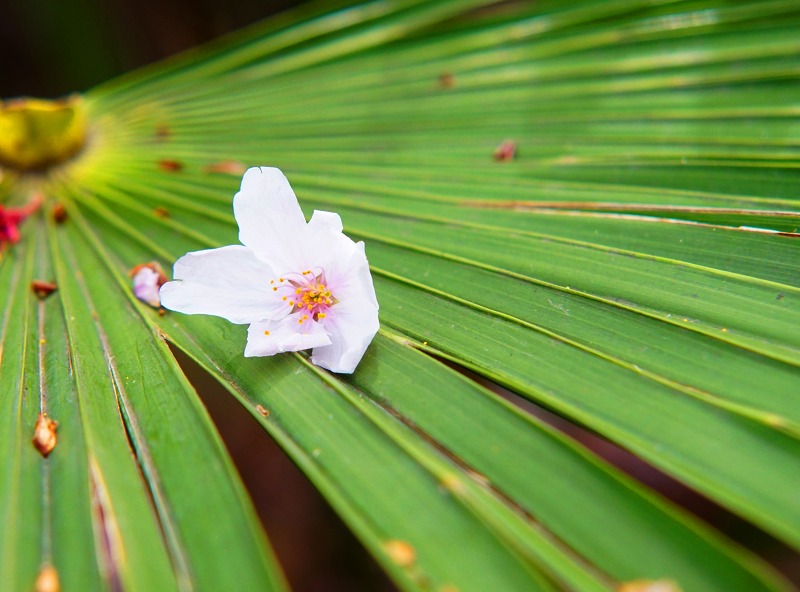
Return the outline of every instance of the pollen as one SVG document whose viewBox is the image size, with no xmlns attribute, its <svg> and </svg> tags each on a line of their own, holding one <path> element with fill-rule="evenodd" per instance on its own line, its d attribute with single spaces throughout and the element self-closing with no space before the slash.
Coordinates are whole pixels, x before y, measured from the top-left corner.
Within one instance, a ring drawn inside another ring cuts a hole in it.
<svg viewBox="0 0 800 592">
<path fill-rule="evenodd" d="M 266 330 L 264 331 L 264 335 L 268 336 L 270 335 L 270 331 Z"/>
<path fill-rule="evenodd" d="M 318 321 L 327 316 L 329 308 L 337 302 L 327 284 L 324 272 L 320 267 L 312 270 L 307 270 L 297 273 L 288 274 L 286 281 L 295 292 L 295 296 L 292 300 L 287 295 L 281 298 L 291 307 L 291 311 L 300 313 L 298 320 L 299 325 L 308 320 Z"/>
<path fill-rule="evenodd" d="M 270 280 L 270 284 L 274 284 L 275 282 L 274 280 Z"/>
<path fill-rule="evenodd" d="M 273 287 L 272 289 L 273 291 L 277 291 L 278 288 L 277 287 Z"/>
</svg>

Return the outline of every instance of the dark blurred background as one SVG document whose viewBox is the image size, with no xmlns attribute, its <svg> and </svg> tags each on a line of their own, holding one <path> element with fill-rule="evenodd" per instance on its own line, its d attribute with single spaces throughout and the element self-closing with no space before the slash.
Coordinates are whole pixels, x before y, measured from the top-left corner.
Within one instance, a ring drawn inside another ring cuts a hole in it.
<svg viewBox="0 0 800 592">
<path fill-rule="evenodd" d="M 0 98 L 27 95 L 47 98 L 85 90 L 116 75 L 182 51 L 286 9 L 307 3 L 302 0 L 192 0 L 0 0 Z"/>
</svg>

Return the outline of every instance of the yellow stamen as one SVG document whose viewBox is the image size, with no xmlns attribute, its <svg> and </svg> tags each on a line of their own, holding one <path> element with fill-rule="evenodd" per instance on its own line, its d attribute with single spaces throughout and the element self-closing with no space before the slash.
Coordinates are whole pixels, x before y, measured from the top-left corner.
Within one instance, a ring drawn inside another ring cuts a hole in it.
<svg viewBox="0 0 800 592">
<path fill-rule="evenodd" d="M 277 291 L 278 288 L 277 287 L 273 287 L 272 289 L 273 291 Z"/>
<path fill-rule="evenodd" d="M 270 335 L 270 331 L 266 330 L 264 331 L 264 335 L 268 336 Z"/>
<path fill-rule="evenodd" d="M 316 316 L 321 319 L 321 318 L 325 318 L 327 316 L 326 313 L 320 313 Z"/>
<path fill-rule="evenodd" d="M 285 297 L 284 295 L 282 298 L 283 301 L 286 301 L 287 299 L 286 295 Z"/>
</svg>

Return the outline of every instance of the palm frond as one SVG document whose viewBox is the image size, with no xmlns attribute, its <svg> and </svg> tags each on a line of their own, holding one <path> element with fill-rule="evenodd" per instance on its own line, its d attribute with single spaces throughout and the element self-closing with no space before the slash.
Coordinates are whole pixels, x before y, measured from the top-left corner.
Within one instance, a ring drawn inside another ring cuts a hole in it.
<svg viewBox="0 0 800 592">
<path fill-rule="evenodd" d="M 795 2 L 637 0 L 512 2 L 403 0 L 395 3 L 325 4 L 275 19 L 211 46 L 120 78 L 85 94 L 90 140 L 80 157 L 40 178 L 6 170 L 0 190 L 13 203 L 38 188 L 52 201 L 0 264 L 4 317 L 0 334 L 1 440 L 12 454 L 0 466 L 0 510 L 13 534 L 0 540 L 0 570 L 18 587 L 29 586 L 41 564 L 54 563 L 66 589 L 121 585 L 126 589 L 283 589 L 283 579 L 212 423 L 166 346 L 165 340 L 187 353 L 230 391 L 299 466 L 399 585 L 407 590 L 612 590 L 626 581 L 671 579 L 685 590 L 780 590 L 789 586 L 760 560 L 531 415 L 519 411 L 485 385 L 495 383 L 608 439 L 792 546 L 800 548 L 800 406 L 800 324 L 797 81 L 800 70 L 800 15 Z M 161 316 L 132 297 L 126 270 L 153 259 L 167 268 L 184 252 L 238 242 L 230 205 L 239 177 L 224 172 L 248 165 L 278 166 L 288 175 L 305 209 L 338 211 L 350 236 L 365 240 L 381 308 L 382 330 L 352 378 L 329 374 L 299 355 L 244 359 L 244 329 L 211 317 Z M 57 450 L 44 461 L 27 442 L 40 409 L 59 420 Z M 32 279 L 53 277 L 60 289 L 41 302 L 29 292 Z M 493 151 L 507 139 L 517 146 L 515 159 L 497 160 Z M 58 225 L 49 216 L 56 201 L 64 204 L 70 219 Z"/>
</svg>

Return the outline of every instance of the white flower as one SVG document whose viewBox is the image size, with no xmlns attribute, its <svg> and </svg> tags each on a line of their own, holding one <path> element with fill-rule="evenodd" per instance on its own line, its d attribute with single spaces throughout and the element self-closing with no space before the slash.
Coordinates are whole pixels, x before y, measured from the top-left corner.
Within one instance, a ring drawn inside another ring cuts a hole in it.
<svg viewBox="0 0 800 592">
<path fill-rule="evenodd" d="M 378 308 L 363 242 L 356 243 L 342 233 L 342 223 L 338 214 L 316 210 L 307 224 L 287 179 L 277 168 L 250 168 L 244 175 L 240 191 L 235 195 L 233 205 L 242 244 L 185 254 L 174 264 L 174 281 L 166 283 L 160 292 L 162 306 L 183 313 L 216 315 L 238 324 L 250 324 L 244 356 L 269 356 L 280 352 L 295 351 L 313 348 L 311 362 L 335 372 L 352 374 L 378 329 Z"/>
</svg>

